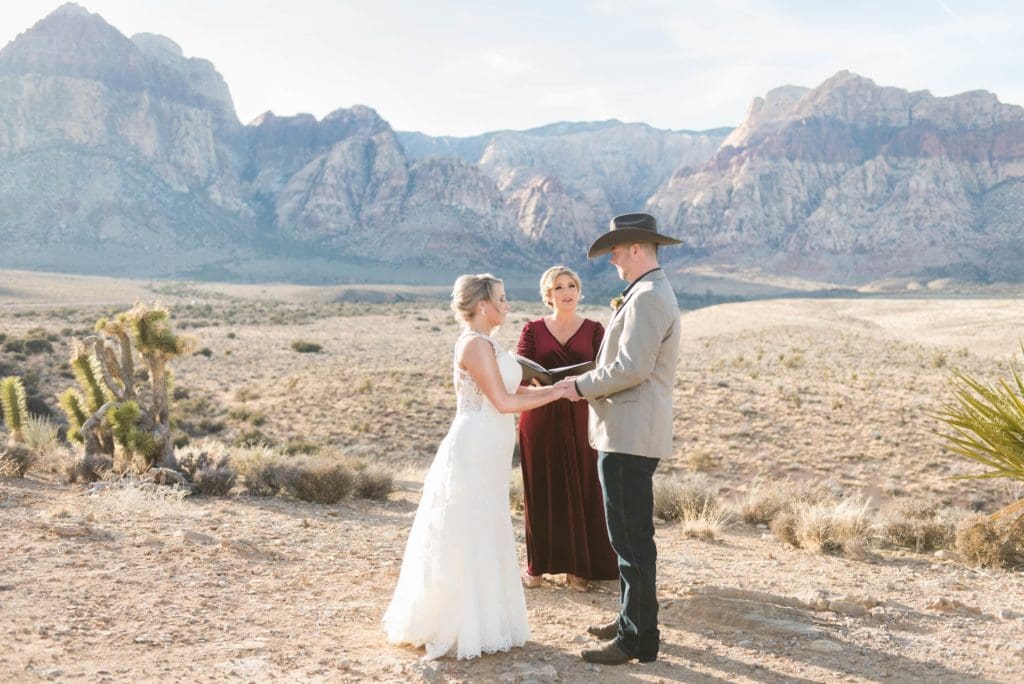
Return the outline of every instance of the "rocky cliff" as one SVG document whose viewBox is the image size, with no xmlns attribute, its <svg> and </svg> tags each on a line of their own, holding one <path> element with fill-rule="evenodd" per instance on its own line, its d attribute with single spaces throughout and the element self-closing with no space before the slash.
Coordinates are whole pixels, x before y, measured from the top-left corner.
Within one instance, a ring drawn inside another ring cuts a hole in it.
<svg viewBox="0 0 1024 684">
<path fill-rule="evenodd" d="M 227 84 L 209 61 L 185 57 L 175 42 L 154 34 L 125 35 L 78 5 L 68 4 L 51 13 L 0 51 L 0 266 L 158 275 L 201 273 L 306 279 L 313 258 L 326 265 L 321 273 L 343 278 L 352 265 L 376 264 L 381 278 L 417 271 L 443 280 L 460 270 L 538 269 L 560 259 L 582 266 L 581 254 L 613 214 L 649 207 L 668 232 L 685 238 L 687 247 L 665 251 L 668 261 L 752 266 L 763 270 L 854 283 L 891 275 L 934 274 L 981 278 L 1024 278 L 1020 217 L 1024 214 L 1024 111 L 981 91 L 945 98 L 876 85 L 867 79 L 844 71 L 814 89 L 785 86 L 754 100 L 744 123 L 734 130 L 667 131 L 615 121 L 556 124 L 526 131 L 500 131 L 462 139 L 397 132 L 369 107 L 342 108 L 324 117 L 263 115 L 246 126 L 238 121 Z"/>
<path fill-rule="evenodd" d="M 843 71 L 813 90 L 784 88 L 753 102 L 746 120 L 705 164 L 676 173 L 647 203 L 673 233 L 685 236 L 691 249 L 707 258 L 760 264 L 771 270 L 819 276 L 851 283 L 892 275 L 949 275 L 974 278 L 1022 278 L 1021 241 L 1024 200 L 1024 108 L 1000 103 L 991 93 L 973 92 L 945 98 L 875 85 L 871 80 Z"/>
</svg>

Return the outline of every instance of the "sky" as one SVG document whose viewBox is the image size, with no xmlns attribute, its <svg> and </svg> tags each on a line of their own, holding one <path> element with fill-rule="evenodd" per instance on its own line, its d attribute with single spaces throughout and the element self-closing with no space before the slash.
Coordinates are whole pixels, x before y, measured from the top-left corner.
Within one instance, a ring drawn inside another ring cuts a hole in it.
<svg viewBox="0 0 1024 684">
<path fill-rule="evenodd" d="M 993 91 L 1003 102 L 1024 105 L 1024 2 L 996 0 L 861 0 L 857 2 L 718 0 L 523 0 L 83 0 L 78 3 L 129 36 L 138 32 L 159 33 L 179 43 L 186 56 L 210 60 L 228 83 L 240 120 L 245 124 L 268 109 L 281 116 L 305 112 L 321 118 L 333 110 L 360 104 L 372 107 L 396 129 L 439 135 L 467 136 L 502 129 L 524 129 L 559 121 L 622 120 L 676 130 L 702 130 L 741 124 L 751 100 L 781 85 L 817 86 L 840 70 L 850 70 L 883 85 L 947 96 L 970 90 Z M 0 3 L 0 44 L 4 45 L 58 6 L 59 2 L 20 1 Z"/>
</svg>

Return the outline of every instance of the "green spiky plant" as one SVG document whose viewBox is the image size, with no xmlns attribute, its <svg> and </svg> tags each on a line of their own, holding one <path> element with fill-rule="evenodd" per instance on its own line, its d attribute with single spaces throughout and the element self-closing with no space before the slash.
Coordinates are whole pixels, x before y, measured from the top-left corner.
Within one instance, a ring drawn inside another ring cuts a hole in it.
<svg viewBox="0 0 1024 684">
<path fill-rule="evenodd" d="M 113 453 L 115 443 L 129 460 L 135 460 L 144 470 L 154 466 L 175 468 L 174 449 L 170 434 L 169 405 L 170 371 L 168 364 L 173 358 L 188 353 L 194 345 L 193 340 L 172 333 L 169 312 L 159 305 L 139 302 L 131 310 L 98 321 L 95 327 L 96 333 L 76 343 L 71 366 L 81 388 L 81 394 L 70 390 L 61 397 L 61 405 L 68 417 L 70 438 L 78 437 L 85 445 L 86 459 L 101 453 Z M 148 369 L 149 389 L 136 387 L 134 357 L 137 352 Z"/>
<path fill-rule="evenodd" d="M 993 382 L 976 379 L 961 369 L 953 368 L 950 383 L 951 398 L 941 404 L 940 410 L 932 415 L 953 431 L 940 434 L 951 451 L 981 464 L 987 468 L 984 472 L 960 476 L 959 479 L 972 478 L 1008 478 L 1024 482 L 1024 382 L 1016 369 L 1011 366 L 1012 382 L 1003 379 Z M 994 520 L 1018 513 L 1024 514 L 1024 498 L 991 515 Z"/>
<path fill-rule="evenodd" d="M 21 378 L 14 376 L 9 376 L 0 380 L 0 406 L 2 406 L 4 421 L 11 433 L 10 439 L 11 443 L 20 443 L 23 439 L 23 432 L 28 422 L 29 418 L 25 388 Z"/>
<path fill-rule="evenodd" d="M 81 433 L 82 427 L 88 418 L 85 401 L 81 394 L 73 388 L 69 388 L 59 397 L 59 404 L 67 417 L 69 425 L 67 436 L 68 441 L 84 443 L 84 439 Z"/>
</svg>

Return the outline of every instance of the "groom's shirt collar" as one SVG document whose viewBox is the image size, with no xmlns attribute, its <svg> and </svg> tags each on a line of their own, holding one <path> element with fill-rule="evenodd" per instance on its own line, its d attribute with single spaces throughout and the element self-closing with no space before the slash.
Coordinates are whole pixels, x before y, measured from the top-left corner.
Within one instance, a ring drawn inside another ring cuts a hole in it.
<svg viewBox="0 0 1024 684">
<path fill-rule="evenodd" d="M 652 269 L 646 272 L 637 278 L 628 285 L 622 292 L 620 296 L 624 298 L 635 285 L 644 278 L 654 272 L 661 270 L 660 266 Z"/>
</svg>

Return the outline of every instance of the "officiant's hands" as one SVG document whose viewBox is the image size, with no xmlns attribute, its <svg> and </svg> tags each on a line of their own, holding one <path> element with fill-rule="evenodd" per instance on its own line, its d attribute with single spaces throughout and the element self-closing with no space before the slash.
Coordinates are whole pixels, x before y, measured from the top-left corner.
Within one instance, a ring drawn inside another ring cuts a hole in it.
<svg viewBox="0 0 1024 684">
<path fill-rule="evenodd" d="M 564 397 L 573 401 L 578 401 L 583 398 L 577 391 L 575 383 L 575 376 L 573 376 L 562 379 L 554 385 L 563 393 Z"/>
</svg>

